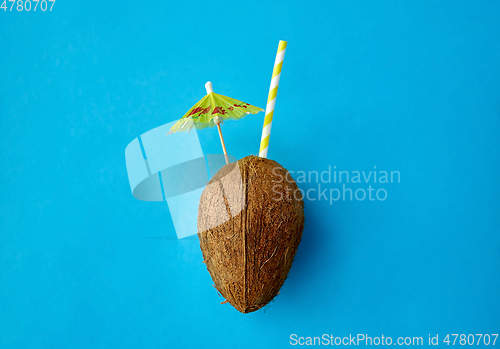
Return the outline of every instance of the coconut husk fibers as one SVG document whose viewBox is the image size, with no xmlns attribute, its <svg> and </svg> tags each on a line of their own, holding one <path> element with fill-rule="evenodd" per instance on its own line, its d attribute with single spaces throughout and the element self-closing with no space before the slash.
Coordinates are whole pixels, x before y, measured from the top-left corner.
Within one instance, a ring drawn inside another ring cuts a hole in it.
<svg viewBox="0 0 500 349">
<path fill-rule="evenodd" d="M 242 313 L 253 312 L 263 307 L 277 295 L 287 276 L 300 241 L 304 225 L 304 204 L 297 186 L 286 169 L 273 160 L 250 156 L 223 167 L 212 179 L 205 189 L 201 196 L 198 214 L 198 226 L 200 245 L 205 263 L 219 293 L 232 305 Z"/>
</svg>

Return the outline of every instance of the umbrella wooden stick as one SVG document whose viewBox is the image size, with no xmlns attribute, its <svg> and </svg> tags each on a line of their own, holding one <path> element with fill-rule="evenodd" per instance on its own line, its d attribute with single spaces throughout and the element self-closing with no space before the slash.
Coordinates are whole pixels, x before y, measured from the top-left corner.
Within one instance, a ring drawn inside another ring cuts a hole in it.
<svg viewBox="0 0 500 349">
<path fill-rule="evenodd" d="M 225 157 L 226 164 L 229 164 L 228 156 L 227 153 L 222 133 L 220 125 L 221 122 L 219 117 L 217 115 L 214 119 L 215 124 L 216 123 L 222 146 L 224 155 Z M 213 93 L 213 89 L 212 84 L 210 81 L 205 84 L 207 94 Z M 212 97 L 212 105 L 213 103 L 215 109 L 215 102 Z"/>
<path fill-rule="evenodd" d="M 226 164 L 229 164 L 228 156 L 227 153 L 221 129 L 220 124 L 217 124 L 218 132 L 220 137 L 223 150 L 223 151 L 225 158 Z"/>
</svg>

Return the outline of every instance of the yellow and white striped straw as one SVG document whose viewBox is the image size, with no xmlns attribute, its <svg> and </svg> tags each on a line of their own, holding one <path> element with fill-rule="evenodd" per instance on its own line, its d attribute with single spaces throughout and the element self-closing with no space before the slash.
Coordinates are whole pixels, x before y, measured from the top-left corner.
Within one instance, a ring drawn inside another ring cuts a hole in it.
<svg viewBox="0 0 500 349">
<path fill-rule="evenodd" d="M 282 67 L 283 62 L 285 54 L 287 43 L 286 41 L 280 41 L 279 44 L 275 61 L 272 77 L 268 98 L 266 109 L 263 129 L 260 146 L 259 156 L 267 159 L 268 148 L 273 116 L 276 100 L 278 88 Z"/>
</svg>

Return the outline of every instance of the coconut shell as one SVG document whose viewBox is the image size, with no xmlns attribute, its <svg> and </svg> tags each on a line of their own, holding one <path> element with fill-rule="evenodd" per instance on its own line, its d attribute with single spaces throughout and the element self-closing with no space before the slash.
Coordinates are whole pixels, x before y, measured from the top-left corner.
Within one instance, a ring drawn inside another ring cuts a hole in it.
<svg viewBox="0 0 500 349">
<path fill-rule="evenodd" d="M 304 204 L 297 186 L 286 169 L 273 160 L 253 156 L 249 156 L 221 168 L 204 190 L 201 197 L 198 214 L 198 226 L 200 245 L 205 263 L 219 293 L 240 312 L 247 313 L 260 309 L 272 300 L 278 293 L 288 274 L 300 241 L 304 225 Z"/>
</svg>

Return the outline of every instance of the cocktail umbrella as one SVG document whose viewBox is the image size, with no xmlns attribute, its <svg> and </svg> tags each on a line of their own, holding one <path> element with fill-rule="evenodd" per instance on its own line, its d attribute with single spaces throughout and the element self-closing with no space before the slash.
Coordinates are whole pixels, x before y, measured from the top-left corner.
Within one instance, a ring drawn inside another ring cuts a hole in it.
<svg viewBox="0 0 500 349">
<path fill-rule="evenodd" d="M 226 149 L 220 125 L 223 121 L 232 119 L 236 120 L 242 118 L 248 114 L 256 114 L 264 109 L 253 106 L 249 104 L 229 97 L 214 93 L 211 82 L 205 84 L 207 95 L 199 101 L 177 122 L 173 125 L 167 135 L 177 132 L 189 132 L 192 128 L 201 129 L 209 127 L 217 126 L 225 158 L 227 164 L 229 163 Z"/>
</svg>

